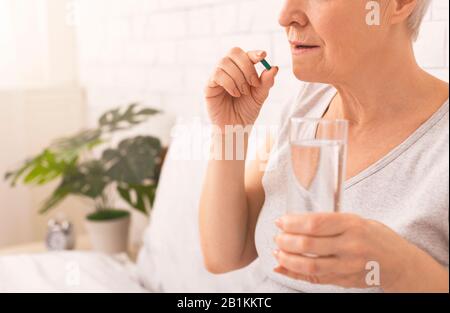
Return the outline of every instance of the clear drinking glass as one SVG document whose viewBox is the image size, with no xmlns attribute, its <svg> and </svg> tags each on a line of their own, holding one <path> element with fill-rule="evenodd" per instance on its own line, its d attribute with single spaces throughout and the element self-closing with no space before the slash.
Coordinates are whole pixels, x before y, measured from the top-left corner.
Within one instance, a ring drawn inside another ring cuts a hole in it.
<svg viewBox="0 0 450 313">
<path fill-rule="evenodd" d="M 288 204 L 288 213 L 296 213 L 308 211 L 317 212 L 340 212 L 342 203 L 343 185 L 345 177 L 347 153 L 348 129 L 348 121 L 344 120 L 331 120 L 307 118 L 292 118 L 290 125 L 290 143 L 292 167 L 295 180 L 291 192 L 295 192 L 296 199 Z"/>
</svg>

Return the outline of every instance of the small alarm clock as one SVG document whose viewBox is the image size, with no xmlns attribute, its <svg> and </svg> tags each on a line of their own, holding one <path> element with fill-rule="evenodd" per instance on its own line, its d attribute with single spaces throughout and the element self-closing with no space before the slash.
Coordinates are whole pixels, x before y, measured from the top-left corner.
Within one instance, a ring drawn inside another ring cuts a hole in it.
<svg viewBox="0 0 450 313">
<path fill-rule="evenodd" d="M 47 249 L 51 251 L 55 251 L 72 250 L 75 246 L 75 236 L 73 226 L 69 221 L 63 220 L 51 219 L 48 223 L 48 230 L 46 238 L 46 243 Z"/>
</svg>

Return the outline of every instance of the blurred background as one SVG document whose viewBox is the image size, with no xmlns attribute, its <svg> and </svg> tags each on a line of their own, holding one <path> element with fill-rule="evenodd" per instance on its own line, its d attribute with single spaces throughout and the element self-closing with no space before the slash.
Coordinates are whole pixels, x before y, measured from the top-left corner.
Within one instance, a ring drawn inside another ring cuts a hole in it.
<svg viewBox="0 0 450 313">
<path fill-rule="evenodd" d="M 290 54 L 283 30 L 277 25 L 277 16 L 283 1 L 279 0 L 36 0 L 0 0 L 0 176 L 10 169 L 16 167 L 27 157 L 40 151 L 54 139 L 94 125 L 97 119 L 105 110 L 135 102 L 164 111 L 166 117 L 150 121 L 143 129 L 160 137 L 166 147 L 169 143 L 171 121 L 180 118 L 205 117 L 202 90 L 211 70 L 220 57 L 234 45 L 247 49 L 266 49 L 271 64 L 280 66 L 281 70 L 278 81 L 262 114 L 262 120 L 276 119 L 280 106 L 296 93 L 300 83 L 293 78 L 290 69 Z M 84 232 L 83 221 L 92 204 L 72 198 L 65 201 L 54 211 L 45 216 L 37 214 L 39 207 L 55 185 L 36 188 L 20 186 L 13 189 L 0 179 L 0 247 L 44 240 L 48 218 L 57 212 L 64 212 L 73 222 L 80 233 Z M 434 0 L 415 48 L 420 64 L 433 74 L 448 81 L 448 1 Z M 134 223 L 145 225 L 145 218 L 141 215 Z"/>
</svg>

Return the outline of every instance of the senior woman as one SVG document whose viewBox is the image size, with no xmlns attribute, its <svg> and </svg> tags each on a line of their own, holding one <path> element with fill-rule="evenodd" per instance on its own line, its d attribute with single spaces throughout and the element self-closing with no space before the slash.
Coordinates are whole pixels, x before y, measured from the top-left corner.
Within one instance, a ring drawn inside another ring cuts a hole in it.
<svg viewBox="0 0 450 313">
<path fill-rule="evenodd" d="M 418 292 L 449 292 L 449 264 L 449 190 L 448 85 L 428 74 L 417 65 L 412 47 L 430 0 L 379 0 L 381 20 L 379 25 L 367 25 L 367 0 L 285 0 L 279 23 L 286 29 L 292 52 L 293 70 L 296 79 L 307 82 L 290 108 L 284 113 L 280 133 L 271 143 L 269 163 L 278 162 L 272 171 L 260 171 L 261 160 L 248 162 L 238 159 L 215 158 L 209 162 L 200 204 L 200 233 L 205 265 L 211 273 L 224 273 L 245 267 L 255 260 L 255 291 L 290 292 L 355 291 Z M 341 213 L 309 213 L 285 215 L 290 179 L 288 132 L 289 119 L 294 116 L 330 119 L 345 119 L 349 121 L 348 157 L 344 195 L 346 202 Z M 220 62 L 209 81 L 205 92 L 210 119 L 223 131 L 227 125 L 249 126 L 254 123 L 275 81 L 278 69 L 274 67 L 258 76 L 254 66 L 266 56 L 264 51 L 245 51 L 234 47 Z M 224 131 L 213 137 L 213 145 L 223 147 Z"/>
</svg>

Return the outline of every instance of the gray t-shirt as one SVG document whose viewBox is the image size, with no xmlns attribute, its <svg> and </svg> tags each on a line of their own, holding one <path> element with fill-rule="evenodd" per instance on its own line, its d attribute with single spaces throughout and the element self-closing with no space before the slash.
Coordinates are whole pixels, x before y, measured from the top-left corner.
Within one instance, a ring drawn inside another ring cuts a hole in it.
<svg viewBox="0 0 450 313">
<path fill-rule="evenodd" d="M 410 242 L 428 253 L 441 264 L 448 267 L 449 261 L 449 119 L 447 102 L 402 143 L 377 162 L 344 183 L 343 212 L 355 213 L 364 218 L 376 220 L 388 226 Z M 376 288 L 366 289 L 347 289 L 335 286 L 314 285 L 306 282 L 294 280 L 273 272 L 273 268 L 277 265 L 272 253 L 276 246 L 272 238 L 279 232 L 274 223 L 275 219 L 286 213 L 288 202 L 295 201 L 299 207 L 307 202 L 291 188 L 295 178 L 292 173 L 288 135 L 290 117 L 321 117 L 337 92 L 332 86 L 318 84 L 307 84 L 293 103 L 282 115 L 281 128 L 274 145 L 263 180 L 266 199 L 258 220 L 255 236 L 258 257 L 255 268 L 255 291 L 264 292 L 376 292 L 381 290 Z"/>
</svg>

